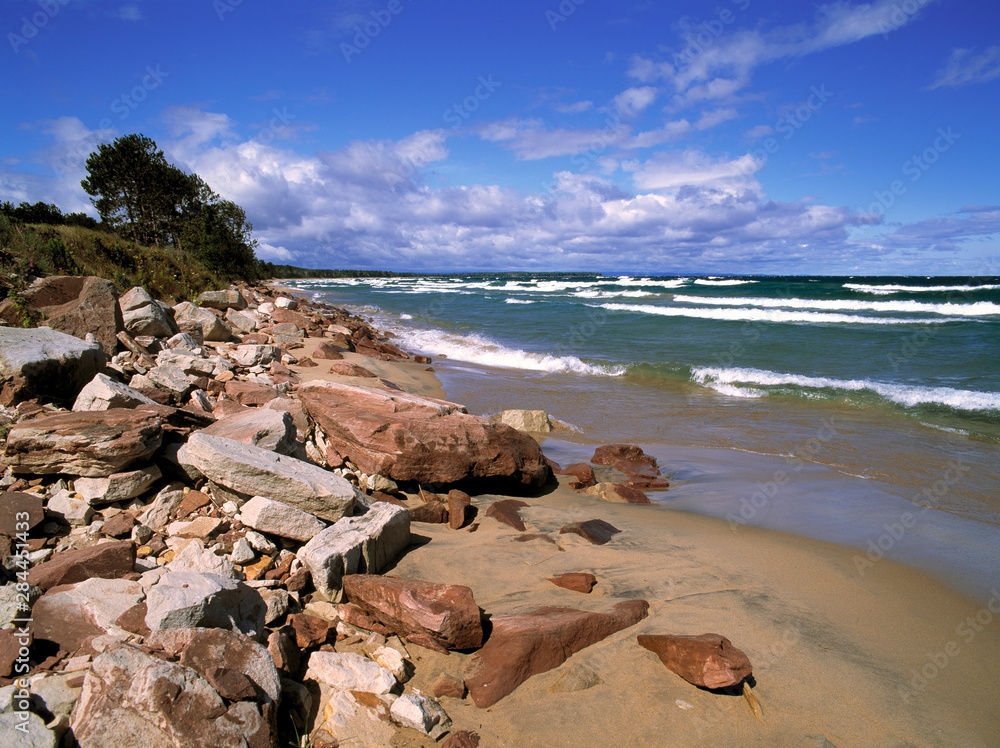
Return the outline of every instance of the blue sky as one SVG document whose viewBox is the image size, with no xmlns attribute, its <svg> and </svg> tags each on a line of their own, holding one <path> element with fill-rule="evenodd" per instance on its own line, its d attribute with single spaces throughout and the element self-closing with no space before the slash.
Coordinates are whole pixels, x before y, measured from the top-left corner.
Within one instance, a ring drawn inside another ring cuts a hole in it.
<svg viewBox="0 0 1000 748">
<path fill-rule="evenodd" d="M 436 271 L 487 270 L 565 270 L 654 273 L 1000 274 L 1000 5 L 993 0 L 882 0 L 812 4 L 785 0 L 686 2 L 363 0 L 330 3 L 199 0 L 132 2 L 1 0 L 0 200 L 54 202 L 64 210 L 96 213 L 80 187 L 86 156 L 99 143 L 135 131 L 153 138 L 171 162 L 202 176 L 218 193 L 243 205 L 254 225 L 260 258 L 304 266 Z"/>
</svg>

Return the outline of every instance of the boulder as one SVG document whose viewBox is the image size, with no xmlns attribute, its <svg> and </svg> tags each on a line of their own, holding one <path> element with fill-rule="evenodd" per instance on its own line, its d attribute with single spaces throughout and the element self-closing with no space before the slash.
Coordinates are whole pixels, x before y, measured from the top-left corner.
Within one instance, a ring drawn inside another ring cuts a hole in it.
<svg viewBox="0 0 1000 748">
<path fill-rule="evenodd" d="M 270 345 L 248 344 L 250 345 L 239 345 L 233 355 L 233 360 L 238 364 L 242 366 L 250 367 L 258 365 L 265 366 L 269 364 L 273 361 L 280 361 L 281 349 L 276 346 Z"/>
<path fill-rule="evenodd" d="M 372 694 L 383 694 L 392 692 L 398 685 L 396 678 L 385 668 L 359 654 L 347 652 L 342 653 L 334 652 L 316 651 L 309 655 L 306 678 L 315 680 L 340 690 L 359 691 Z"/>
<path fill-rule="evenodd" d="M 59 400 L 72 399 L 104 367 L 105 357 L 99 344 L 87 342 L 73 336 L 47 328 L 28 329 L 0 327 L 0 406 L 12 405 L 34 397 Z"/>
<path fill-rule="evenodd" d="M 284 503 L 260 496 L 255 496 L 241 507 L 240 519 L 244 525 L 260 531 L 305 543 L 309 541 L 326 528 L 326 524 L 311 514 Z"/>
<path fill-rule="evenodd" d="M 563 608 L 543 608 L 524 614 L 491 616 L 492 631 L 487 642 L 472 658 L 466 672 L 466 685 L 477 708 L 488 708 L 510 693 L 531 676 L 553 669 L 564 662 L 570 655 L 644 619 L 648 614 L 648 603 L 644 600 L 631 600 L 616 604 L 612 613 L 599 613 Z"/>
<path fill-rule="evenodd" d="M 4 460 L 17 473 L 49 474 L 58 473 L 90 477 L 106 477 L 123 469 L 136 460 L 149 457 L 161 446 L 163 430 L 160 417 L 152 413 L 125 409 L 111 409 L 104 411 L 89 411 L 58 413 L 19 423 L 12 427 L 7 438 Z"/>
<path fill-rule="evenodd" d="M 94 511 L 91 505 L 85 500 L 76 498 L 74 494 L 68 490 L 61 490 L 49 498 L 46 509 L 48 514 L 58 521 L 77 527 L 89 525 L 94 515 Z"/>
<path fill-rule="evenodd" d="M 355 517 L 344 517 L 318 534 L 297 552 L 298 557 L 310 572 L 314 586 L 320 593 L 329 597 L 339 597 L 343 576 L 360 573 L 378 573 L 410 543 L 410 519 L 408 511 L 401 507 L 385 502 L 377 502 L 372 504 L 365 514 Z"/>
<path fill-rule="evenodd" d="M 636 488 L 655 490 L 665 490 L 669 484 L 665 478 L 660 477 L 661 473 L 654 458 L 645 454 L 641 448 L 635 445 L 617 444 L 599 446 L 591 460 L 595 464 L 607 465 L 622 471 L 629 476 L 629 486 Z"/>
<path fill-rule="evenodd" d="M 112 378 L 102 373 L 97 373 L 92 380 L 83 387 L 71 409 L 75 411 L 101 411 L 116 408 L 134 408 L 140 404 L 156 405 L 155 401 L 131 387 Z"/>
<path fill-rule="evenodd" d="M 335 522 L 353 511 L 356 496 L 354 487 L 343 478 L 312 464 L 258 447 L 222 437 L 194 433 L 177 453 L 178 463 L 186 469 L 190 468 L 232 492 L 248 497 L 260 495 L 295 507 L 328 521 Z"/>
<path fill-rule="evenodd" d="M 596 484 L 596 480 L 593 469 L 588 463 L 575 463 L 564 468 L 556 473 L 562 475 L 569 475 L 575 477 L 576 481 L 570 483 L 570 487 L 576 489 L 581 489 L 590 487 Z"/>
<path fill-rule="evenodd" d="M 604 520 L 595 519 L 587 521 L 565 525 L 560 530 L 560 534 L 575 534 L 579 535 L 595 545 L 603 545 L 610 541 L 613 536 L 621 532 L 620 530 Z"/>
<path fill-rule="evenodd" d="M 492 419 L 521 431 L 533 433 L 549 433 L 552 429 L 548 416 L 544 410 L 533 410 L 511 409 L 503 411 Z"/>
<path fill-rule="evenodd" d="M 76 583 L 55 587 L 40 598 L 32 608 L 33 634 L 36 641 L 47 641 L 70 653 L 77 651 L 91 637 L 112 634 L 123 640 L 130 634 L 115 623 L 124 613 L 144 599 L 145 594 L 141 583 L 124 579 L 111 579 L 93 578 Z"/>
<path fill-rule="evenodd" d="M 220 419 L 200 432 L 204 435 L 222 437 L 262 448 L 277 453 L 288 455 L 293 451 L 296 437 L 296 428 L 290 413 L 270 408 L 263 408 L 240 412 Z"/>
<path fill-rule="evenodd" d="M 526 531 L 526 527 L 518 512 L 519 508 L 530 506 L 527 503 L 516 499 L 503 499 L 492 503 L 486 512 L 486 517 L 492 517 L 503 524 L 507 525 L 516 530 L 522 532 Z"/>
<path fill-rule="evenodd" d="M 242 310 L 247 308 L 248 304 L 246 298 L 236 289 L 226 289 L 228 290 L 206 291 L 200 294 L 196 299 L 198 306 L 216 309 L 223 311 L 230 309 Z"/>
<path fill-rule="evenodd" d="M 84 548 L 66 551 L 56 554 L 49 560 L 35 566 L 28 571 L 28 583 L 46 590 L 59 585 L 71 584 L 95 577 L 108 579 L 121 578 L 133 571 L 136 555 L 136 547 L 134 542 L 129 540 L 105 542 Z"/>
<path fill-rule="evenodd" d="M 557 586 L 570 590 L 589 594 L 592 590 L 597 581 L 596 577 L 592 574 L 587 572 L 573 572 L 560 574 L 547 579 Z"/>
<path fill-rule="evenodd" d="M 436 740 L 449 730 L 452 722 L 447 714 L 437 701 L 417 692 L 402 695 L 391 704 L 390 715 L 394 721 L 401 725 L 421 732 Z"/>
<path fill-rule="evenodd" d="M 188 376 L 180 367 L 173 364 L 163 364 L 150 369 L 145 376 L 156 387 L 170 394 L 178 402 L 182 401 L 196 387 Z"/>
<path fill-rule="evenodd" d="M 232 336 L 232 329 L 220 318 L 209 310 L 201 308 L 189 302 L 182 302 L 174 307 L 175 317 L 179 327 L 191 327 L 196 325 L 200 329 L 202 340 L 210 342 L 224 342 Z"/>
<path fill-rule="evenodd" d="M 158 480 L 163 476 L 160 470 L 156 465 L 151 464 L 133 471 L 114 473 L 105 478 L 79 478 L 74 483 L 75 491 L 90 504 L 102 504 L 125 501 L 141 496 Z"/>
<path fill-rule="evenodd" d="M 377 377 L 377 375 L 369 370 L 356 364 L 346 361 L 335 361 L 330 364 L 329 371 L 333 374 L 350 377 L 371 378 Z"/>
<path fill-rule="evenodd" d="M 448 738 L 441 744 L 441 748 L 477 748 L 480 744 L 480 737 L 478 733 L 466 730 L 461 730 L 450 734 Z"/>
<path fill-rule="evenodd" d="M 255 316 L 246 312 L 230 309 L 226 311 L 225 319 L 229 326 L 237 333 L 244 334 L 252 333 L 257 329 L 258 321 Z"/>
<path fill-rule="evenodd" d="M 369 574 L 344 576 L 343 585 L 346 598 L 374 621 L 409 641 L 441 651 L 471 649 L 481 646 L 484 637 L 480 610 L 469 587 L 400 579 Z"/>
<path fill-rule="evenodd" d="M 152 631 L 171 628 L 222 628 L 239 631 L 255 638 L 264 630 L 266 603 L 257 591 L 245 585 L 217 574 L 182 571 L 165 573 L 147 594 L 147 613 L 145 619 L 146 626 Z"/>
<path fill-rule="evenodd" d="M 342 351 L 337 347 L 327 342 L 321 342 L 316 348 L 311 355 L 313 359 L 326 360 L 339 360 L 343 359 Z"/>
<path fill-rule="evenodd" d="M 125 330 L 135 336 L 148 336 L 168 338 L 180 331 L 171 314 L 143 288 L 137 286 L 124 293 L 118 301 L 124 323 Z"/>
<path fill-rule="evenodd" d="M 225 381 L 225 394 L 239 405 L 256 407 L 265 405 L 279 396 L 275 386 L 261 383 L 237 380 Z M 218 410 L 221 410 L 222 401 L 220 397 Z"/>
<path fill-rule="evenodd" d="M 714 633 L 695 636 L 667 635 L 641 635 L 637 638 L 640 645 L 656 654 L 667 668 L 694 685 L 710 689 L 723 688 L 739 684 L 752 673 L 752 667 L 748 657 L 725 637 Z"/>
<path fill-rule="evenodd" d="M 35 280 L 22 294 L 28 308 L 40 312 L 46 326 L 81 339 L 92 333 L 108 356 L 114 353 L 118 344 L 116 333 L 125 329 L 114 284 L 109 280 L 94 276 L 50 276 Z"/>
<path fill-rule="evenodd" d="M 192 668 L 157 658 L 131 646 L 122 645 L 108 650 L 95 658 L 86 677 L 82 694 L 73 713 L 71 728 L 75 739 L 82 748 L 134 748 L 138 746 L 156 746 L 232 748 L 275 745 L 275 710 L 244 700 L 227 702 L 209 682 Z"/>
<path fill-rule="evenodd" d="M 411 517 L 411 521 L 416 522 L 439 524 L 443 524 L 449 522 L 449 506 L 439 499 L 435 498 L 422 504 L 414 506 L 409 509 Z"/>
<path fill-rule="evenodd" d="M 468 478 L 507 478 L 527 486 L 540 487 L 551 477 L 551 471 L 537 443 L 530 437 L 502 424 L 492 424 L 485 419 L 469 415 L 462 406 L 397 390 L 314 380 L 300 386 L 299 396 L 324 434 L 331 449 L 342 457 L 350 460 L 366 473 L 383 475 L 397 481 L 406 481 L 451 483 Z"/>
</svg>

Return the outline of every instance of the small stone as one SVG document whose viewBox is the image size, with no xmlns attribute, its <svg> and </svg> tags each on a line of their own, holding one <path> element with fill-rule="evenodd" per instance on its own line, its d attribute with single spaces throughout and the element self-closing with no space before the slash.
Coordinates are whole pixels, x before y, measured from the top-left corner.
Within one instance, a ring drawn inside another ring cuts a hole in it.
<svg viewBox="0 0 1000 748">
<path fill-rule="evenodd" d="M 393 702 L 390 712 L 393 719 L 401 725 L 417 730 L 429 736 L 435 740 L 445 733 L 451 725 L 451 720 L 437 701 L 415 692 L 402 695 Z"/>
<path fill-rule="evenodd" d="M 234 545 L 232 553 L 230 555 L 230 560 L 233 564 L 242 565 L 252 562 L 256 557 L 256 553 L 245 538 L 240 538 Z"/>
<path fill-rule="evenodd" d="M 446 696 L 459 699 L 463 699 L 467 692 L 464 681 L 448 673 L 442 672 L 435 682 L 432 688 L 432 692 L 436 698 L 440 698 Z"/>
</svg>

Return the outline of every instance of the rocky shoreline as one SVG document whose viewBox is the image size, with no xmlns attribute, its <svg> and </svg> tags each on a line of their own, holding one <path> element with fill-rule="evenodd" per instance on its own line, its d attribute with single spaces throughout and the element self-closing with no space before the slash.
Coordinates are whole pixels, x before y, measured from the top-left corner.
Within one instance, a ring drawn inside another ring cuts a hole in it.
<svg viewBox="0 0 1000 748">
<path fill-rule="evenodd" d="M 571 477 L 570 487 L 615 502 L 649 504 L 644 492 L 668 486 L 653 460 L 627 444 L 599 449 L 593 463 L 612 466 L 622 481 L 597 483 L 592 465 L 581 463 L 559 471 L 528 432 L 551 429 L 545 413 L 512 411 L 491 419 L 471 415 L 461 405 L 411 392 L 378 372 L 425 369 L 429 360 L 403 352 L 369 323 L 340 309 L 283 295 L 279 289 L 242 285 L 170 307 L 137 287 L 117 298 L 109 281 L 58 276 L 38 281 L 25 296 L 50 327 L 30 329 L 0 327 L 1 421 L 5 430 L 0 500 L 0 555 L 5 583 L 0 589 L 0 728 L 4 745 L 228 745 L 343 745 L 478 745 L 476 732 L 453 729 L 443 702 L 468 698 L 479 708 L 491 707 L 532 676 L 555 668 L 572 654 L 646 618 L 650 604 L 640 599 L 619 602 L 608 613 L 549 606 L 510 616 L 480 609 L 469 586 L 381 575 L 420 543 L 410 526 L 430 522 L 467 534 L 492 521 L 524 533 L 520 499 L 499 498 L 479 517 L 471 494 L 541 495 L 555 486 L 554 471 Z M 662 661 L 694 683 L 723 687 L 745 683 L 751 667 L 716 644 L 678 642 Z M 461 652 L 466 662 L 438 673 L 430 694 L 405 684 L 415 675 L 412 648 Z M 596 517 L 561 527 L 593 544 L 607 544 L 619 529 Z M 588 594 L 598 579 L 580 571 L 550 578 L 554 585 Z"/>
</svg>

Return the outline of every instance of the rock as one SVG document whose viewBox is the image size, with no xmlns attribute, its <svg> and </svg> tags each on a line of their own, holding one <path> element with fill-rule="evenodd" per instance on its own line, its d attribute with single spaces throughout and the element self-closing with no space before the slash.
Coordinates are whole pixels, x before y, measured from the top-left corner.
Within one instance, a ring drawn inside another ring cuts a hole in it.
<svg viewBox="0 0 1000 748">
<path fill-rule="evenodd" d="M 378 573 L 410 543 L 410 519 L 408 510 L 390 503 L 378 502 L 372 505 L 365 514 L 357 517 L 344 517 L 318 534 L 298 551 L 297 556 L 309 570 L 317 591 L 326 596 L 339 596 L 343 576 L 361 572 Z"/>
<path fill-rule="evenodd" d="M 306 678 L 310 678 L 341 690 L 360 691 L 373 694 L 388 694 L 397 688 L 398 683 L 393 675 L 388 670 L 360 655 L 348 652 L 343 653 L 316 651 L 309 656 Z"/>
<path fill-rule="evenodd" d="M 182 548 L 166 566 L 170 572 L 192 572 L 217 575 L 233 580 L 243 580 L 243 574 L 237 571 L 231 561 L 225 557 L 217 555 L 211 550 L 204 547 L 202 543 L 198 541 L 189 543 Z"/>
<path fill-rule="evenodd" d="M 355 490 L 344 478 L 303 461 L 229 439 L 195 433 L 178 452 L 178 461 L 185 469 L 192 468 L 212 481 L 237 494 L 248 497 L 262 495 L 303 510 L 323 519 L 335 522 L 354 510 Z"/>
<path fill-rule="evenodd" d="M 380 646 L 370 651 L 366 646 L 365 651 L 367 655 L 375 662 L 389 670 L 399 682 L 404 683 L 409 680 L 413 672 L 412 665 L 405 659 L 403 654 L 393 647 L 385 646 Z"/>
<path fill-rule="evenodd" d="M 576 463 L 566 467 L 558 472 L 558 474 L 565 475 L 569 475 L 578 479 L 570 484 L 571 487 L 577 489 L 587 488 L 596 484 L 596 480 L 593 469 L 588 463 Z"/>
<path fill-rule="evenodd" d="M 243 565 L 253 562 L 256 557 L 256 553 L 245 538 L 240 538 L 234 545 L 229 557 L 229 560 L 235 565 Z"/>
<path fill-rule="evenodd" d="M 229 309 L 243 310 L 248 307 L 247 301 L 237 289 L 228 289 L 227 290 L 211 291 L 206 291 L 200 294 L 196 300 L 199 306 L 225 311 Z"/>
<path fill-rule="evenodd" d="M 280 677 L 266 648 L 251 638 L 233 631 L 216 628 L 188 628 L 184 629 L 165 629 L 154 632 L 147 638 L 146 646 L 154 650 L 163 650 L 170 659 L 178 658 L 178 664 L 191 668 L 211 682 L 218 677 L 217 669 L 238 673 L 246 677 L 255 687 L 251 689 L 249 697 L 253 699 L 256 693 L 262 694 L 264 703 L 274 703 L 278 701 L 281 691 Z M 232 696 L 223 695 L 227 698 L 235 700 Z"/>
<path fill-rule="evenodd" d="M 435 700 L 418 693 L 406 693 L 395 700 L 390 709 L 390 714 L 393 719 L 402 726 L 409 727 L 425 734 L 436 740 L 447 731 L 451 724 L 451 720 L 441 706 Z"/>
<path fill-rule="evenodd" d="M 299 614 L 292 617 L 291 624 L 295 634 L 295 641 L 300 650 L 318 647 L 327 641 L 330 631 L 330 625 L 325 619 L 307 614 Z"/>
<path fill-rule="evenodd" d="M 527 503 L 516 499 L 503 499 L 492 503 L 486 512 L 486 516 L 495 518 L 496 520 L 521 532 L 525 531 L 526 527 L 518 512 L 518 508 L 530 506 Z"/>
<path fill-rule="evenodd" d="M 68 718 L 81 694 L 83 680 L 78 673 L 55 674 L 50 673 L 40 677 L 32 677 L 30 686 L 33 696 L 41 702 L 45 710 L 57 718 L 64 716 Z"/>
<path fill-rule="evenodd" d="M 295 310 L 298 306 L 298 302 L 295 300 L 284 296 L 280 296 L 275 299 L 274 304 L 276 308 L 285 308 L 289 310 Z"/>
<path fill-rule="evenodd" d="M 107 355 L 113 354 L 117 346 L 116 332 L 124 330 L 123 320 L 117 301 L 117 294 L 113 282 L 96 276 L 51 276 L 37 279 L 21 294 L 29 309 L 40 312 L 47 327 L 83 339 L 88 333 L 94 336 Z"/>
<path fill-rule="evenodd" d="M 192 335 L 186 332 L 181 332 L 171 337 L 167 342 L 170 349 L 177 350 L 182 350 L 193 351 L 200 346 L 204 339 L 200 341 L 195 339 Z M 175 308 L 175 321 L 176 319 L 176 306 Z"/>
<path fill-rule="evenodd" d="M 0 745 L 16 746 L 18 748 L 57 748 L 60 742 L 55 732 L 49 729 L 41 718 L 32 712 L 23 712 L 23 718 L 13 711 L 2 711 L 0 715 Z"/>
<path fill-rule="evenodd" d="M 611 614 L 549 607 L 518 615 L 494 615 L 491 619 L 492 631 L 486 644 L 474 655 L 466 672 L 466 684 L 477 707 L 487 708 L 509 694 L 528 678 L 558 666 L 574 653 L 644 619 L 648 614 L 648 603 L 642 599 L 618 603 Z"/>
<path fill-rule="evenodd" d="M 287 674 L 298 673 L 300 660 L 299 650 L 291 638 L 280 632 L 276 631 L 269 634 L 267 641 L 267 648 L 268 652 L 279 671 Z"/>
<path fill-rule="evenodd" d="M 19 533 L 27 533 L 43 521 L 44 517 L 43 500 L 42 495 L 19 492 L 1 492 L 0 497 L 0 534 L 15 539 Z"/>
<path fill-rule="evenodd" d="M 79 478 L 74 483 L 75 491 L 92 505 L 117 502 L 123 502 L 140 496 L 148 490 L 154 483 L 162 477 L 160 469 L 155 465 L 149 465 L 136 470 L 122 473 L 114 473 L 105 478 Z"/>
<path fill-rule="evenodd" d="M 136 546 L 131 540 L 105 542 L 84 548 L 62 552 L 53 556 L 51 560 L 42 563 L 28 570 L 28 583 L 46 590 L 56 586 L 77 583 L 92 578 L 114 579 L 123 577 L 133 571 L 136 555 Z"/>
<path fill-rule="evenodd" d="M 560 530 L 560 534 L 565 534 L 569 533 L 579 535 L 595 545 L 605 545 L 613 536 L 621 531 L 605 521 L 597 519 L 587 521 L 578 523 L 574 523 L 563 526 Z"/>
<path fill-rule="evenodd" d="M 97 373 L 92 380 L 83 387 L 72 407 L 73 411 L 102 411 L 114 408 L 134 408 L 141 404 L 156 405 L 155 401 L 127 385 L 117 381 L 102 373 Z"/>
<path fill-rule="evenodd" d="M 70 335 L 47 328 L 28 329 L 0 327 L 0 406 L 12 405 L 34 397 L 63 400 L 75 398 L 79 391 L 104 368 L 105 357 L 99 344 L 86 342 Z"/>
<path fill-rule="evenodd" d="M 239 345 L 234 354 L 234 359 L 236 363 L 243 366 L 250 367 L 258 365 L 265 366 L 269 364 L 273 361 L 280 361 L 281 349 L 276 346 L 268 345 Z"/>
<path fill-rule="evenodd" d="M 243 524 L 260 531 L 303 542 L 308 542 L 326 528 L 326 524 L 311 514 L 286 504 L 256 495 L 241 508 L 240 517 Z"/>
<path fill-rule="evenodd" d="M 459 699 L 463 699 L 467 691 L 463 680 L 443 671 L 435 682 L 432 688 L 432 693 L 437 699 L 446 696 Z"/>
<path fill-rule="evenodd" d="M 167 572 L 149 591 L 146 602 L 147 606 L 146 625 L 152 631 L 170 628 L 222 628 L 235 630 L 256 638 L 264 628 L 266 605 L 258 592 L 235 581 L 216 574 L 203 574 L 195 572 Z"/>
<path fill-rule="evenodd" d="M 596 577 L 592 574 L 585 572 L 563 573 L 547 579 L 557 586 L 565 588 L 570 590 L 589 594 L 592 590 L 597 581 Z"/>
<path fill-rule="evenodd" d="M 454 732 L 441 744 L 441 748 L 478 748 L 480 741 L 480 737 L 477 733 L 465 730 Z"/>
<path fill-rule="evenodd" d="M 343 585 L 346 598 L 374 621 L 409 641 L 442 651 L 471 649 L 481 646 L 484 637 L 480 611 L 469 587 L 399 579 L 368 574 L 344 576 Z"/>
<path fill-rule="evenodd" d="M 388 706 L 381 698 L 372 696 L 359 691 L 355 692 L 339 690 L 333 692 L 322 710 L 324 728 L 315 733 L 314 742 L 317 748 L 337 748 L 341 745 L 375 747 L 391 746 L 398 733 L 396 729 L 388 720 Z"/>
<path fill-rule="evenodd" d="M 275 409 L 264 408 L 245 411 L 222 418 L 199 432 L 205 435 L 223 437 L 278 453 L 288 455 L 293 451 L 296 437 L 296 430 L 291 414 Z"/>
<path fill-rule="evenodd" d="M 337 347 L 327 342 L 321 342 L 310 356 L 314 359 L 327 360 L 339 360 L 343 358 L 341 350 Z"/>
<path fill-rule="evenodd" d="M 599 675 L 587 666 L 578 663 L 573 665 L 560 675 L 557 679 L 547 690 L 551 693 L 562 693 L 583 691 L 598 685 L 603 682 Z"/>
<path fill-rule="evenodd" d="M 186 350 L 174 350 L 166 348 L 157 353 L 156 362 L 158 366 L 172 365 L 179 369 L 186 375 L 193 377 L 203 376 L 207 377 L 213 375 L 216 368 L 215 362 Z"/>
<path fill-rule="evenodd" d="M 128 512 L 122 512 L 104 521 L 101 531 L 106 537 L 115 538 L 122 538 L 130 536 L 135 525 L 135 520 L 132 514 Z"/>
<path fill-rule="evenodd" d="M 12 675 L 15 663 L 18 659 L 21 646 L 30 648 L 33 640 L 30 630 L 26 635 L 19 636 L 16 629 L 8 628 L 0 630 L 0 678 L 7 679 Z M 5 705 L 0 704 L 0 711 Z"/>
<path fill-rule="evenodd" d="M 614 503 L 625 503 L 643 505 L 651 504 L 650 500 L 642 490 L 617 483 L 602 482 L 585 489 L 585 493 L 598 496 L 603 500 Z"/>
<path fill-rule="evenodd" d="M 330 373 L 349 377 L 376 378 L 377 375 L 365 368 L 347 361 L 335 361 L 330 364 Z"/>
<path fill-rule="evenodd" d="M 225 392 L 227 397 L 243 406 L 263 406 L 277 397 L 277 388 L 263 383 L 235 380 L 225 382 Z M 222 401 L 220 397 L 219 405 L 221 409 Z M 222 415 L 226 415 L 227 411 L 222 411 Z"/>
<path fill-rule="evenodd" d="M 145 335 L 163 338 L 168 338 L 180 331 L 172 316 L 142 287 L 134 287 L 121 296 L 118 301 L 121 311 L 125 330 L 135 336 Z"/>
<path fill-rule="evenodd" d="M 655 458 L 644 454 L 643 450 L 635 445 L 617 444 L 598 447 L 591 461 L 595 464 L 608 465 L 620 470 L 629 476 L 629 486 L 636 488 L 644 488 L 654 490 L 665 490 L 669 484 L 667 480 L 660 477 L 660 471 L 657 466 Z"/>
<path fill-rule="evenodd" d="M 182 302 L 174 307 L 175 319 L 180 327 L 197 325 L 204 341 L 213 342 L 224 342 L 232 336 L 232 329 L 225 322 L 212 312 L 201 308 L 189 302 Z"/>
<path fill-rule="evenodd" d="M 60 649 L 73 654 L 92 637 L 112 633 L 123 640 L 130 633 L 117 625 L 118 618 L 146 597 L 140 582 L 123 579 L 105 579 L 95 578 L 53 588 L 39 599 L 32 608 L 34 640 L 52 642 Z"/>
<path fill-rule="evenodd" d="M 253 333 L 257 328 L 258 321 L 253 315 L 247 313 L 230 309 L 226 311 L 225 320 L 234 331 L 242 334 Z"/>
<path fill-rule="evenodd" d="M 503 411 L 494 417 L 497 421 L 520 431 L 534 433 L 549 433 L 552 429 L 548 416 L 544 410 L 524 410 L 512 409 Z"/>
<path fill-rule="evenodd" d="M 492 424 L 484 419 L 469 415 L 461 405 L 389 389 L 314 380 L 300 386 L 299 395 L 312 417 L 322 430 L 331 448 L 342 457 L 350 460 L 366 473 L 383 475 L 397 481 L 452 483 L 467 478 L 507 478 L 528 486 L 541 487 L 552 475 L 537 443 L 530 437 L 502 424 Z"/>
<path fill-rule="evenodd" d="M 118 472 L 136 460 L 148 457 L 162 444 L 162 429 L 160 417 L 155 414 L 124 409 L 112 409 L 104 411 L 92 411 L 59 413 L 21 422 L 12 427 L 7 438 L 4 460 L 17 473 L 51 474 L 58 473 L 91 477 L 105 477 Z"/>
<path fill-rule="evenodd" d="M 138 746 L 210 746 L 221 748 L 274 745 L 274 722 L 276 710 L 264 709 L 249 701 L 236 701 L 228 705 L 208 681 L 191 668 L 154 657 L 132 647 L 121 646 L 106 651 L 95 659 L 85 681 L 82 695 L 74 711 L 71 726 L 74 737 L 82 748 L 134 748 Z"/>
<path fill-rule="evenodd" d="M 469 511 L 471 507 L 471 498 L 468 494 L 456 489 L 452 489 L 448 494 L 448 520 L 450 528 L 456 530 L 463 527 L 468 518 Z"/>
<path fill-rule="evenodd" d="M 449 510 L 448 505 L 441 501 L 436 499 L 413 507 L 409 509 L 411 517 L 411 521 L 416 522 L 439 524 L 443 524 L 449 522 Z"/>
<path fill-rule="evenodd" d="M 752 673 L 752 667 L 748 657 L 725 637 L 718 634 L 710 633 L 697 636 L 659 635 L 640 635 L 637 640 L 640 645 L 656 654 L 667 668 L 694 685 L 710 689 L 723 688 L 739 684 Z"/>
<path fill-rule="evenodd" d="M 48 513 L 59 520 L 74 527 L 78 527 L 90 524 L 95 512 L 87 501 L 75 498 L 69 490 L 61 490 L 49 499 L 47 506 Z"/>
<path fill-rule="evenodd" d="M 298 399 L 284 398 L 276 398 L 261 406 L 265 409 L 270 409 L 287 412 L 291 417 L 297 433 L 295 438 L 304 440 L 308 434 L 311 427 L 309 421 L 306 411 L 302 403 Z"/>
<path fill-rule="evenodd" d="M 179 402 L 193 390 L 195 386 L 184 371 L 178 366 L 171 364 L 165 364 L 154 367 L 147 372 L 146 377 L 156 387 L 172 395 L 175 400 Z"/>
</svg>

